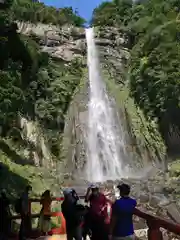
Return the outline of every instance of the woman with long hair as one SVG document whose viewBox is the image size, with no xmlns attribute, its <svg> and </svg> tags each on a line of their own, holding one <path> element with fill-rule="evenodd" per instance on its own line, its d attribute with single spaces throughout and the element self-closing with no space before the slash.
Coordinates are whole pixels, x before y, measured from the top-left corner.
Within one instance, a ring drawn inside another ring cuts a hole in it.
<svg viewBox="0 0 180 240">
<path fill-rule="evenodd" d="M 50 192 L 50 190 L 47 190 L 42 194 L 40 203 L 42 206 L 41 212 L 40 213 L 39 224 L 39 228 L 41 232 L 45 235 L 47 235 L 51 228 L 51 222 L 50 224 L 51 218 L 51 206 L 52 200 Z"/>
</svg>

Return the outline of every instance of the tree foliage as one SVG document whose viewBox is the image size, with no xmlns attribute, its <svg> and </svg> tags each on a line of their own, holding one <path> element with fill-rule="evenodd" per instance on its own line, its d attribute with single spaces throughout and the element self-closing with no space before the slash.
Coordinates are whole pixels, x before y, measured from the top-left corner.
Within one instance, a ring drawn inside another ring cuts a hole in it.
<svg viewBox="0 0 180 240">
<path fill-rule="evenodd" d="M 43 3 L 38 1 L 24 0 L 5 0 L 4 3 L 0 3 L 0 7 L 1 11 L 0 21 L 2 22 L 3 19 L 8 20 L 28 21 L 32 23 L 37 23 L 39 22 L 47 24 L 52 24 L 61 26 L 65 24 L 73 25 L 79 27 L 83 27 L 86 22 L 86 20 L 81 17 L 76 10 L 75 12 L 72 7 L 66 7 L 57 9 L 57 8 L 51 6 L 47 6 Z"/>
<path fill-rule="evenodd" d="M 72 24 L 79 27 L 84 25 L 85 21 L 84 19 L 79 16 L 78 12 L 74 11 L 73 11 L 72 7 L 67 7 L 59 9 L 57 9 L 54 7 L 47 6 L 43 3 L 37 1 L 25 0 L 15 0 L 11 8 L 12 14 L 12 16 L 14 20 L 27 21 L 34 23 L 40 22 L 42 23 L 49 24 L 49 23 L 62 26 L 62 25 L 67 24 Z"/>
<path fill-rule="evenodd" d="M 131 95 L 134 97 L 135 101 L 144 111 L 147 117 L 152 119 L 158 122 L 160 130 L 168 146 L 168 136 L 172 128 L 180 129 L 180 125 L 179 121 L 180 115 L 180 76 L 179 72 L 180 66 L 180 13 L 180 6 L 178 0 L 152 0 L 140 1 L 133 3 L 128 0 L 115 0 L 109 3 L 104 3 L 94 11 L 93 22 L 94 25 L 109 25 L 117 27 L 125 31 L 131 40 L 131 56 L 129 68 L 130 68 L 130 79 L 129 83 L 131 91 Z M 107 15 L 110 21 L 106 18 Z M 102 12 L 98 12 L 102 9 Z M 113 5 L 114 12 L 112 9 Z"/>
<path fill-rule="evenodd" d="M 39 5 L 39 3 L 35 2 L 26 1 L 17 6 L 19 2 L 15 2 L 13 6 L 11 6 L 11 2 L 5 6 L 1 6 L 0 15 L 0 83 L 0 119 L 1 137 L 9 136 L 12 128 L 18 126 L 19 116 L 23 116 L 31 120 L 38 120 L 49 135 L 48 136 L 51 141 L 50 146 L 56 155 L 58 151 L 59 141 L 58 135 L 63 131 L 64 125 L 64 118 L 72 96 L 77 85 L 78 85 L 82 75 L 82 63 L 77 59 L 73 61 L 67 66 L 53 61 L 48 54 L 40 51 L 40 46 L 32 39 L 30 37 L 21 35 L 17 33 L 17 24 L 13 22 L 13 19 L 32 21 L 33 15 L 32 9 Z M 58 21 L 59 21 L 62 16 L 62 22 L 57 22 L 60 24 L 70 23 L 76 25 L 81 25 L 80 21 L 80 17 L 72 12 L 72 9 L 65 8 L 60 10 Z M 52 11 L 50 15 L 41 15 L 45 17 L 43 22 L 48 22 L 57 23 L 50 20 L 53 14 L 54 8 L 47 7 L 44 11 Z M 15 5 L 17 8 L 13 9 Z"/>
</svg>

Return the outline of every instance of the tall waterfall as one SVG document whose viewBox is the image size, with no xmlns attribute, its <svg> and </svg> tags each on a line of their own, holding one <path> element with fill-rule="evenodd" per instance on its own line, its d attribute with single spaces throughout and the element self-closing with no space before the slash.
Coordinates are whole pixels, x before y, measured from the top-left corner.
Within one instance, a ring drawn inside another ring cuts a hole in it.
<svg viewBox="0 0 180 240">
<path fill-rule="evenodd" d="M 124 166 L 126 154 L 126 150 L 123 130 L 117 114 L 112 106 L 112 102 L 109 98 L 107 93 L 105 84 L 102 78 L 100 71 L 100 67 L 97 50 L 95 44 L 93 27 L 88 29 L 86 29 L 86 35 L 88 55 L 89 85 L 89 102 L 88 109 L 89 113 L 88 122 L 88 136 L 87 141 L 88 151 L 87 172 L 87 176 L 88 180 L 96 182 L 100 182 L 111 179 L 113 180 L 121 177 L 125 177 L 125 171 Z"/>
</svg>

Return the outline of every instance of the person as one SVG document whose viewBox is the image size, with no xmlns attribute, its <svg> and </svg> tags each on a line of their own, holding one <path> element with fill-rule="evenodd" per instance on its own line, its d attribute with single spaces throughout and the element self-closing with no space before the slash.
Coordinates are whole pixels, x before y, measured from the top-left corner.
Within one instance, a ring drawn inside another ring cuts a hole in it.
<svg viewBox="0 0 180 240">
<path fill-rule="evenodd" d="M 47 190 L 42 194 L 40 203 L 42 206 L 41 212 L 40 213 L 39 224 L 39 228 L 41 232 L 45 235 L 47 235 L 50 230 L 51 211 L 51 206 L 52 200 L 50 192 L 50 190 Z"/>
<path fill-rule="evenodd" d="M 130 186 L 126 184 L 122 184 L 117 186 L 120 192 L 120 199 L 117 199 L 112 206 L 112 213 L 110 225 L 110 238 L 113 240 L 130 240 L 135 239 L 134 232 L 133 223 L 133 219 L 132 219 L 135 208 L 137 204 L 135 199 L 129 197 L 130 191 Z"/>
<path fill-rule="evenodd" d="M 92 234 L 91 239 L 94 240 L 100 240 L 98 239 L 107 240 L 108 238 L 108 227 L 106 223 L 107 217 L 108 219 L 107 206 L 107 200 L 104 194 L 100 193 L 99 188 L 97 185 L 91 185 L 88 189 L 86 194 L 85 199 L 86 202 L 90 202 L 89 217 L 89 221 L 90 227 Z"/>
<path fill-rule="evenodd" d="M 81 225 L 82 221 L 80 209 L 79 210 L 80 206 L 77 205 L 78 197 L 76 193 L 73 189 L 65 189 L 63 192 L 64 196 L 64 200 L 61 206 L 62 212 L 64 217 L 66 221 L 66 228 L 67 236 L 67 240 L 74 240 L 72 239 L 78 240 L 82 240 L 82 230 Z"/>
<path fill-rule="evenodd" d="M 2 191 L 1 193 L 0 202 L 0 233 L 1 237 L 0 238 L 3 239 L 8 239 L 8 234 L 11 230 L 11 222 L 9 218 L 11 215 L 9 205 L 10 204 L 5 192 L 6 191 Z"/>
<path fill-rule="evenodd" d="M 85 206 L 85 210 L 84 219 L 82 232 L 83 240 L 86 240 L 88 235 L 91 240 L 91 234 L 92 236 L 91 231 L 90 222 L 90 218 L 89 214 L 90 210 L 89 206 Z"/>
<path fill-rule="evenodd" d="M 23 240 L 27 238 L 29 235 L 31 231 L 31 222 L 30 207 L 29 195 L 32 190 L 32 188 L 29 184 L 28 186 L 26 186 L 25 190 L 22 195 L 20 199 L 21 199 L 20 216 L 21 214 L 21 223 L 19 233 L 19 240 Z"/>
<path fill-rule="evenodd" d="M 79 197 L 76 191 L 74 190 L 76 189 L 71 189 L 71 193 L 73 201 L 77 204 L 78 200 L 79 202 Z"/>
</svg>

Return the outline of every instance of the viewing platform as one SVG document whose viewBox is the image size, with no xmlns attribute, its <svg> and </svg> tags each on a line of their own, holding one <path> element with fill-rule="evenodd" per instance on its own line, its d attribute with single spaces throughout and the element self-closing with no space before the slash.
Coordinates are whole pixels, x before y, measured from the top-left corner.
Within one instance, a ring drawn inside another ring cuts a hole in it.
<svg viewBox="0 0 180 240">
<path fill-rule="evenodd" d="M 147 229 L 142 229 L 143 233 L 143 235 L 145 231 L 147 234 L 146 239 L 151 240 L 162 240 L 163 238 L 162 229 L 164 229 L 171 233 L 175 234 L 176 236 L 180 236 L 180 224 L 177 224 L 165 219 L 159 218 L 161 217 L 151 215 L 136 208 L 134 214 L 136 216 L 145 220 L 147 224 Z M 65 220 L 63 216 L 61 211 L 59 210 L 60 211 L 55 211 L 51 213 L 51 217 L 56 217 L 59 225 L 58 227 L 52 227 L 51 231 L 47 234 L 50 236 L 54 235 L 58 235 L 58 237 L 54 236 L 53 237 L 54 240 L 60 239 L 62 240 L 66 239 L 66 235 Z M 47 237 L 45 236 L 41 236 L 41 234 L 35 227 L 30 234 L 30 239 L 43 239 Z M 59 202 L 59 203 L 63 201 L 64 197 L 55 197 L 54 196 L 53 201 Z M 9 237 L 9 239 L 18 239 L 17 233 L 11 233 Z M 20 215 L 15 215 L 11 217 L 11 221 L 21 219 Z M 40 203 L 40 199 L 31 199 L 31 210 L 32 208 L 32 204 L 35 203 Z M 31 214 L 32 219 L 37 218 L 39 218 L 40 214 L 38 213 L 34 213 L 36 214 Z M 111 209 L 112 201 L 109 200 L 110 213 L 109 218 L 111 214 Z M 84 199 L 84 195 L 79 198 Z M 139 232 L 142 230 L 138 230 L 134 232 Z M 141 236 L 141 233 L 137 234 Z M 140 239 L 142 238 L 138 238 L 136 239 Z"/>
</svg>

